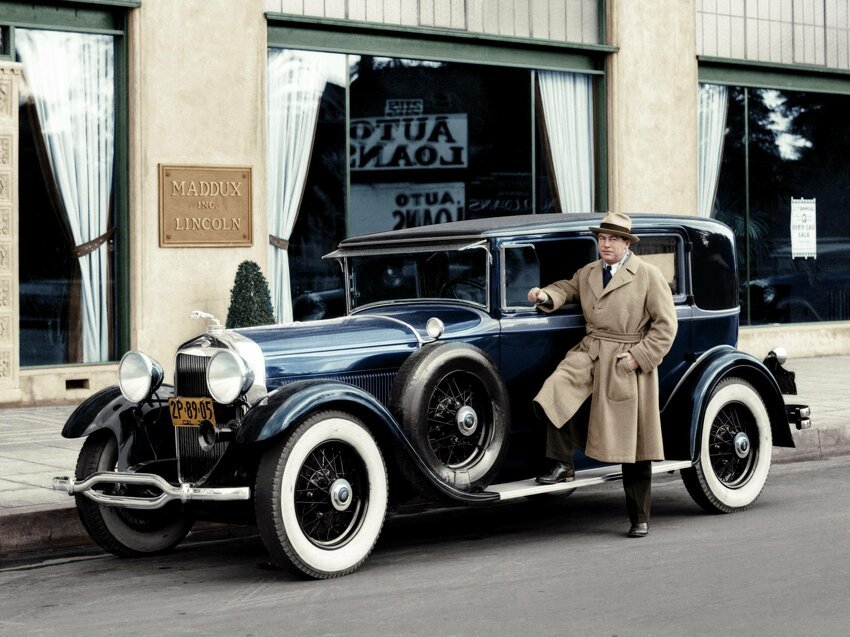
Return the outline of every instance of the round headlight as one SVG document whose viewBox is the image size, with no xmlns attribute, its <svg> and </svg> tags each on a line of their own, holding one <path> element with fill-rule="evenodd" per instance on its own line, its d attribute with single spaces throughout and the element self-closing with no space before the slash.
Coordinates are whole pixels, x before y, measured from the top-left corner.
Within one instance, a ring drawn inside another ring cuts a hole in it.
<svg viewBox="0 0 850 637">
<path fill-rule="evenodd" d="M 122 356 L 119 366 L 119 385 L 122 393 L 127 400 L 137 403 L 144 401 L 159 388 L 163 380 L 163 369 L 157 362 L 141 352 L 131 351 Z"/>
<path fill-rule="evenodd" d="M 218 403 L 229 404 L 236 400 L 249 389 L 254 379 L 254 375 L 245 362 L 240 356 L 229 350 L 221 350 L 210 359 L 207 369 L 207 387 L 213 399 Z"/>
</svg>

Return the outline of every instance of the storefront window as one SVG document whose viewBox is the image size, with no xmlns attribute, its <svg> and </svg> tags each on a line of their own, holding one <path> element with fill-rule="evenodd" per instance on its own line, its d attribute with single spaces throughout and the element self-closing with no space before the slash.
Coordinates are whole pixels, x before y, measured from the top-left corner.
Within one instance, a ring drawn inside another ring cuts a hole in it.
<svg viewBox="0 0 850 637">
<path fill-rule="evenodd" d="M 279 320 L 304 320 L 336 316 L 344 313 L 343 284 L 338 265 L 319 259 L 347 236 L 463 220 L 540 212 L 586 212 L 594 209 L 593 77 L 572 73 L 386 57 L 333 54 L 270 48 L 268 74 L 270 240 L 273 300 Z"/>
<path fill-rule="evenodd" d="M 16 29 L 15 50 L 23 67 L 20 112 L 20 358 L 22 366 L 103 362 L 116 358 L 114 300 L 115 296 L 114 193 L 115 115 L 114 40 L 113 36 L 51 31 Z"/>
<path fill-rule="evenodd" d="M 714 216 L 732 227 L 738 239 L 742 322 L 751 325 L 850 319 L 850 180 L 846 174 L 850 159 L 850 127 L 846 115 L 850 106 L 850 97 L 790 91 L 729 87 L 725 136 L 716 197 L 713 208 Z"/>
</svg>

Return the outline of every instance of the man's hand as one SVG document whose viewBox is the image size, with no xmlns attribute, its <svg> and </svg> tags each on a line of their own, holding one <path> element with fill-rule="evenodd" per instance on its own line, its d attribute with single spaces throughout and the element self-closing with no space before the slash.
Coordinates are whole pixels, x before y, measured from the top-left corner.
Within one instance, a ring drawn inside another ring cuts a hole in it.
<svg viewBox="0 0 850 637">
<path fill-rule="evenodd" d="M 617 355 L 617 359 L 625 359 L 630 369 L 634 371 L 638 369 L 639 365 L 635 358 L 630 352 L 628 352 Z"/>
<path fill-rule="evenodd" d="M 544 292 L 538 287 L 533 287 L 528 294 L 528 301 L 535 303 L 545 303 L 549 299 L 548 295 Z"/>
</svg>

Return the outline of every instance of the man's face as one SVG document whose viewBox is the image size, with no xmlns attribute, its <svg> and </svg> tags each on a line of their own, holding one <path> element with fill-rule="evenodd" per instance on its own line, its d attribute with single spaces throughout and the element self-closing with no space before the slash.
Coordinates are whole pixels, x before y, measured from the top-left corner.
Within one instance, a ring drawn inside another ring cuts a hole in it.
<svg viewBox="0 0 850 637">
<path fill-rule="evenodd" d="M 630 240 L 614 235 L 601 232 L 597 234 L 598 247 L 601 258 L 608 264 L 613 264 L 617 263 L 622 259 L 630 245 Z"/>
</svg>

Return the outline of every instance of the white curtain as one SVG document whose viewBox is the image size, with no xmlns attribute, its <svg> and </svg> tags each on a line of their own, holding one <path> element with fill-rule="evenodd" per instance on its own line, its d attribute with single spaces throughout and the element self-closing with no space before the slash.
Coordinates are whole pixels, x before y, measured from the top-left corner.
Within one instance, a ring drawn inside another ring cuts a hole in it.
<svg viewBox="0 0 850 637">
<path fill-rule="evenodd" d="M 550 160 L 562 212 L 567 213 L 590 212 L 594 211 L 593 154 L 593 101 L 592 78 L 588 75 L 553 71 L 538 71 L 537 75 L 543 109 L 550 156 Z"/>
<path fill-rule="evenodd" d="M 309 52 L 269 48 L 268 55 L 267 83 L 268 143 L 267 149 L 270 250 L 269 256 L 270 286 L 276 321 L 292 321 L 292 304 L 287 247 L 300 207 L 310 161 L 321 99 L 327 78 L 316 58 Z"/>
<path fill-rule="evenodd" d="M 23 73 L 34 100 L 52 174 L 65 210 L 73 239 L 78 248 L 93 241 L 101 240 L 93 250 L 78 257 L 81 271 L 83 362 L 99 362 L 107 360 L 109 355 L 108 328 L 109 261 L 108 244 L 103 238 L 108 230 L 113 177 L 115 104 L 114 65 L 114 44 L 112 36 L 36 30 L 16 29 L 15 46 L 23 66 Z"/>
<path fill-rule="evenodd" d="M 708 84 L 700 84 L 699 91 L 698 130 L 698 189 L 697 214 L 702 217 L 710 217 L 713 210 L 720 172 L 726 128 L 727 104 L 727 87 L 722 85 Z"/>
</svg>

